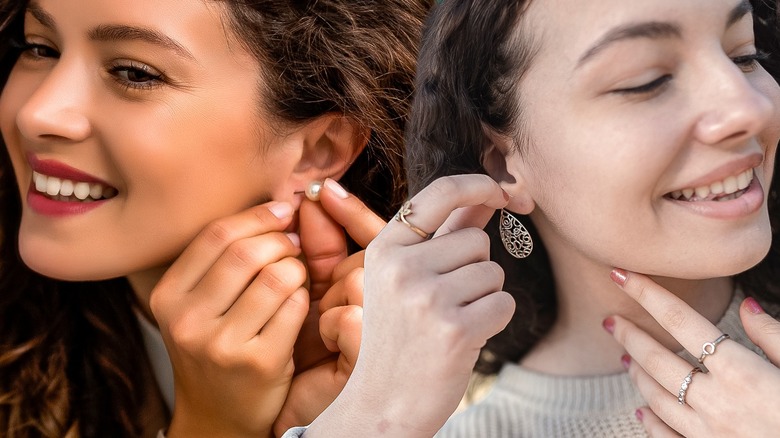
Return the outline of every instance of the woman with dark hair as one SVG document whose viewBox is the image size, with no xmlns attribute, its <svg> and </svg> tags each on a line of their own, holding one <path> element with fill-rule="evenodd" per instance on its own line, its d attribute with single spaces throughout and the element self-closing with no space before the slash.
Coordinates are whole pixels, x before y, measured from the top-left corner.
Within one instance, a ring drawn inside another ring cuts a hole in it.
<svg viewBox="0 0 780 438">
<path fill-rule="evenodd" d="M 145 0 L 139 2 L 34 0 L 1 2 L 0 127 L 4 145 L 0 154 L 1 255 L 0 278 L 0 435 L 7 437 L 47 436 L 111 437 L 152 436 L 171 421 L 168 436 L 265 436 L 285 403 L 281 425 L 309 421 L 340 391 L 353 358 L 330 354 L 354 334 L 355 310 L 347 296 L 361 287 L 362 255 L 345 258 L 371 239 L 383 222 L 360 203 L 388 218 L 405 194 L 402 134 L 407 117 L 420 29 L 430 3 L 425 0 L 339 1 L 238 1 L 192 2 Z M 343 228 L 354 238 L 347 245 Z"/>
<path fill-rule="evenodd" d="M 455 437 L 679 436 L 776 436 L 780 426 L 780 324 L 775 318 L 780 312 L 780 215 L 776 154 L 780 133 L 780 74 L 777 3 L 760 0 L 545 1 L 445 0 L 428 20 L 418 63 L 414 104 L 407 132 L 407 160 L 412 198 L 367 249 L 363 344 L 352 378 L 359 378 L 384 352 L 371 343 L 382 329 L 389 343 L 400 337 L 396 364 L 413 361 L 420 371 L 405 370 L 414 388 L 395 378 L 396 395 L 410 405 L 402 418 L 418 425 L 416 436 L 424 436 L 444 423 L 468 377 L 462 365 L 475 364 L 479 372 L 498 375 L 490 393 L 478 404 L 451 419 L 436 436 Z M 515 302 L 517 310 L 506 327 L 476 354 L 485 335 L 504 323 Z M 382 422 L 368 418 L 367 435 L 380 436 Z M 480 311 L 494 316 L 489 325 L 474 324 Z M 355 395 L 350 381 L 335 405 Z M 404 309 L 405 318 L 387 313 L 391 305 Z M 418 357 L 407 357 L 403 341 Z"/>
</svg>

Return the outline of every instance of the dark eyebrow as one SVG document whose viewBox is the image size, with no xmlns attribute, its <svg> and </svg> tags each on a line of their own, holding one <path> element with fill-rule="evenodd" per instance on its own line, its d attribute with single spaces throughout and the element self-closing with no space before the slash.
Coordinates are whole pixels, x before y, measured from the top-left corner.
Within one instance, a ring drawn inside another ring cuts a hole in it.
<svg viewBox="0 0 780 438">
<path fill-rule="evenodd" d="M 630 24 L 613 29 L 604 36 L 585 53 L 578 61 L 577 66 L 578 67 L 613 43 L 624 40 L 630 39 L 647 38 L 651 39 L 670 38 L 681 38 L 682 33 L 680 28 L 676 25 L 670 23 L 658 22 L 643 22 L 645 23 Z"/>
<path fill-rule="evenodd" d="M 748 0 L 744 0 L 734 8 L 733 8 L 728 17 L 726 27 L 727 29 L 743 18 L 746 14 L 752 13 L 753 9 L 751 5 Z"/>
<path fill-rule="evenodd" d="M 94 41 L 107 42 L 129 40 L 137 40 L 160 46 L 173 51 L 182 57 L 195 60 L 191 52 L 183 46 L 171 38 L 155 30 L 147 28 L 123 25 L 100 25 L 93 29 L 89 33 L 89 38 Z"/>
<path fill-rule="evenodd" d="M 655 39 L 662 38 L 680 38 L 682 34 L 681 29 L 677 26 L 670 23 L 656 22 L 646 22 L 648 23 L 631 24 L 619 27 L 611 31 L 604 36 L 579 59 L 577 66 L 578 67 L 609 45 L 615 42 L 628 39 L 645 38 Z M 743 0 L 729 12 L 726 24 L 727 29 L 739 21 L 746 15 L 753 11 L 752 5 L 747 0 Z"/>
<path fill-rule="evenodd" d="M 55 30 L 56 28 L 56 24 L 54 18 L 47 12 L 34 3 L 31 3 L 27 8 L 27 12 L 31 14 L 39 23 L 48 28 Z"/>
</svg>

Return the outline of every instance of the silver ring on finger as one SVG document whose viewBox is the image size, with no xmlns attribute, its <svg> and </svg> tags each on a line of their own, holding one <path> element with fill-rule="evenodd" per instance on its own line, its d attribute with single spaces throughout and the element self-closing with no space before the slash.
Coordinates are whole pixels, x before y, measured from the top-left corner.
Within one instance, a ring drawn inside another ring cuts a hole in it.
<svg viewBox="0 0 780 438">
<path fill-rule="evenodd" d="M 686 397 L 687 390 L 692 382 L 693 375 L 702 371 L 701 367 L 694 367 L 685 377 L 682 382 L 677 398 L 680 405 L 685 405 L 686 403 L 685 397 Z"/>
<path fill-rule="evenodd" d="M 412 206 L 411 201 L 406 201 L 399 210 L 394 217 L 397 220 L 401 222 L 418 235 L 427 241 L 431 236 L 431 234 L 426 232 L 408 221 L 407 216 L 412 214 Z"/>
<path fill-rule="evenodd" d="M 715 354 L 717 345 L 725 340 L 730 339 L 729 335 L 724 333 L 715 340 L 716 341 L 704 343 L 702 347 L 702 353 L 698 359 L 698 364 L 703 364 L 706 357 Z"/>
</svg>

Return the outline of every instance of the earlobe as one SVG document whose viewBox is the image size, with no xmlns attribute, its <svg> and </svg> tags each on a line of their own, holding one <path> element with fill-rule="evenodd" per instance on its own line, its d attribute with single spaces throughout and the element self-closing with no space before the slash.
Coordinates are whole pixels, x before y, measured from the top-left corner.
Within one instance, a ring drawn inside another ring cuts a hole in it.
<svg viewBox="0 0 780 438">
<path fill-rule="evenodd" d="M 527 188 L 526 179 L 521 167 L 517 161 L 520 160 L 517 150 L 506 137 L 493 134 L 489 136 L 491 143 L 486 149 L 483 155 L 483 166 L 488 173 L 510 197 L 509 203 L 506 209 L 519 214 L 528 215 L 535 207 L 535 203 L 531 194 Z"/>
</svg>

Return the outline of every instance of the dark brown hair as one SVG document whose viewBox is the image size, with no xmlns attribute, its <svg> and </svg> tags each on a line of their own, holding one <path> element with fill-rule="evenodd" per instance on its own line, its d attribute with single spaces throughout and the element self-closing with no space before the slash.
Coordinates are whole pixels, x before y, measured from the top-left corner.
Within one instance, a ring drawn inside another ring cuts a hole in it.
<svg viewBox="0 0 780 438">
<path fill-rule="evenodd" d="M 446 0 L 433 10 L 425 26 L 418 64 L 415 98 L 407 132 L 407 164 L 410 192 L 416 193 L 440 176 L 468 173 L 487 173 L 482 165 L 483 152 L 490 143 L 487 132 L 491 131 L 514 138 L 521 151 L 524 143 L 522 106 L 523 98 L 516 86 L 532 61 L 537 47 L 530 34 L 521 26 L 521 18 L 530 1 L 474 0 Z M 506 362 L 517 362 L 551 327 L 556 317 L 555 284 L 546 251 L 530 219 L 522 220 L 535 240 L 534 254 L 519 262 L 505 252 L 498 235 L 497 214 L 485 229 L 491 236 L 491 258 L 507 268 L 504 288 L 515 297 L 517 311 L 506 329 L 488 341 L 475 369 L 482 374 L 495 374 Z M 780 301 L 780 209 L 779 180 L 775 162 L 775 176 L 767 196 L 774 238 L 769 254 L 760 264 L 737 277 L 737 281 L 746 292 L 773 302 Z M 780 51 L 777 0 L 753 0 L 756 42 L 759 50 L 770 55 L 762 64 L 776 80 L 780 79 Z"/>
<path fill-rule="evenodd" d="M 144 401 L 145 384 L 151 377 L 140 333 L 133 311 L 134 295 L 125 279 L 74 283 L 48 279 L 29 270 L 18 257 L 17 240 L 22 205 L 5 146 L 0 151 L 0 244 L 0 435 L 11 438 L 33 436 L 136 437 L 142 429 L 140 411 Z M 409 110 L 419 36 L 431 0 L 258 0 L 218 0 L 225 5 L 225 18 L 239 41 L 256 55 L 264 77 L 260 91 L 262 110 L 292 127 L 328 113 L 342 114 L 370 131 L 369 143 L 341 181 L 350 190 L 387 219 L 407 194 L 403 169 L 403 133 Z M 4 85 L 18 53 L 9 42 L 22 36 L 23 14 L 28 1 L 0 0 L 0 85 Z"/>
</svg>

